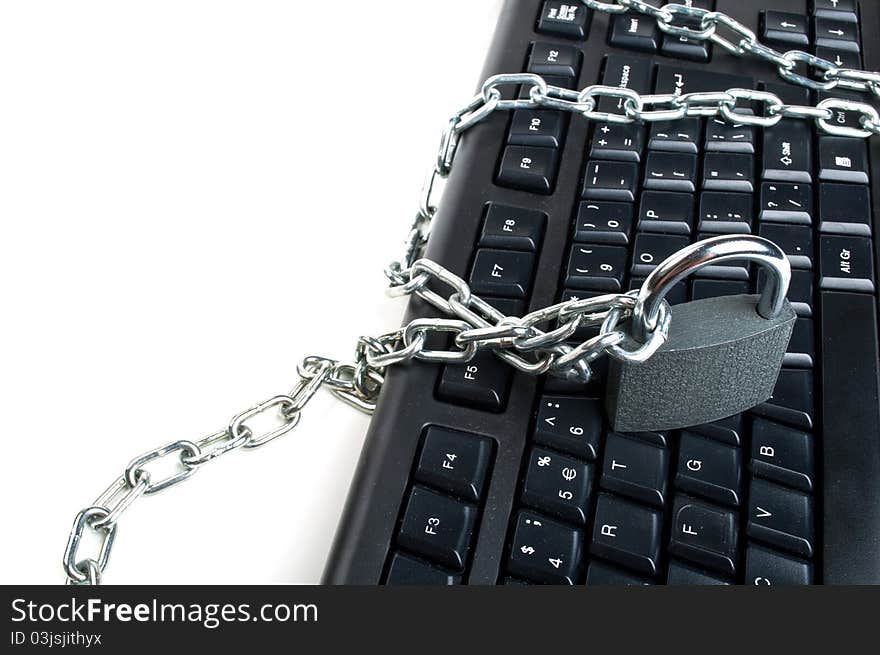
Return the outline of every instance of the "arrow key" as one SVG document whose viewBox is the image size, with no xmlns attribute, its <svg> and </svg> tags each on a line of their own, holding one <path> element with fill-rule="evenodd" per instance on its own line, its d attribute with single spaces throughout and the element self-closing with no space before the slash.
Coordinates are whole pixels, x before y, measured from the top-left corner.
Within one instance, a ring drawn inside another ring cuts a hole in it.
<svg viewBox="0 0 880 655">
<path fill-rule="evenodd" d="M 860 53 L 860 37 L 858 23 L 818 16 L 813 19 L 814 23 L 815 45 L 820 46 L 845 50 Z"/>
<path fill-rule="evenodd" d="M 760 31 L 761 39 L 787 45 L 805 47 L 809 45 L 807 20 L 805 16 L 797 14 L 777 11 L 766 11 L 761 14 L 761 27 Z"/>
</svg>

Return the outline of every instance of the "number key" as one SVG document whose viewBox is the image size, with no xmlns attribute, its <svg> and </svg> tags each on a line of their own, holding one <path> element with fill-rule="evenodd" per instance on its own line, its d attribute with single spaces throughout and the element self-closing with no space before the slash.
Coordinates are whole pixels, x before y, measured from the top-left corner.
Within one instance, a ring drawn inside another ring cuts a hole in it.
<svg viewBox="0 0 880 655">
<path fill-rule="evenodd" d="M 580 574 L 583 548 L 583 532 L 577 530 L 529 511 L 520 511 L 517 517 L 507 569 L 510 573 L 536 582 L 550 584 L 575 584 Z"/>
<path fill-rule="evenodd" d="M 623 278 L 627 255 L 627 249 L 609 246 L 596 246 L 575 244 L 572 248 L 567 270 L 566 281 L 566 287 L 593 290 L 605 290 L 614 292 L 621 291 L 623 287 Z"/>
<path fill-rule="evenodd" d="M 533 435 L 536 442 L 573 455 L 581 459 L 596 460 L 602 435 L 602 409 L 600 400 L 576 397 L 543 395 L 541 398 Z"/>
<path fill-rule="evenodd" d="M 575 222 L 575 232 L 574 241 L 579 242 L 625 246 L 629 244 L 633 218 L 633 205 L 628 203 L 601 201 L 587 201 L 580 203 L 577 218 Z"/>
<path fill-rule="evenodd" d="M 559 517 L 569 522 L 584 525 L 586 522 L 593 476 L 592 466 L 578 460 L 540 448 L 534 448 L 531 454 L 523 488 L 521 499 L 524 504 Z"/>
</svg>

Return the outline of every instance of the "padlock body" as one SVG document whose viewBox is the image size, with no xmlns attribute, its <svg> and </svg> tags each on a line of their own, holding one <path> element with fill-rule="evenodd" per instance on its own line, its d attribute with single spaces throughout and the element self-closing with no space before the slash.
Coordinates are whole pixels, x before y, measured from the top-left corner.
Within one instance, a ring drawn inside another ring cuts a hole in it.
<svg viewBox="0 0 880 655">
<path fill-rule="evenodd" d="M 611 359 L 605 405 L 614 431 L 627 432 L 670 430 L 713 422 L 745 411 L 767 400 L 772 394 L 797 316 L 788 302 L 776 318 L 766 319 L 757 314 L 758 295 L 739 295 L 705 299 L 673 306 L 668 340 L 647 362 L 639 363 Z"/>
</svg>

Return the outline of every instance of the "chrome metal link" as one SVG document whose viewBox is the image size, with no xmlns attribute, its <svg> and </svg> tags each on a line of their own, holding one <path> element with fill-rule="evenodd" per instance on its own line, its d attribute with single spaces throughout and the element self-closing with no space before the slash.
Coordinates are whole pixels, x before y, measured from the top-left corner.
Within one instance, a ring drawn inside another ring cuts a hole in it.
<svg viewBox="0 0 880 655">
<path fill-rule="evenodd" d="M 109 559 L 120 518 L 135 500 L 181 483 L 214 459 L 239 449 L 255 449 L 293 430 L 300 422 L 302 410 L 322 386 L 340 399 L 367 414 L 375 410 L 387 367 L 415 360 L 438 362 L 469 362 L 479 351 L 490 351 L 517 370 L 531 375 L 550 374 L 582 383 L 591 379 L 590 364 L 603 355 L 640 363 L 648 359 L 667 339 L 672 314 L 664 300 L 657 309 L 656 324 L 633 339 L 632 331 L 638 291 L 560 303 L 521 317 L 506 316 L 472 292 L 465 280 L 435 262 L 422 257 L 444 182 L 450 173 L 462 134 L 497 112 L 521 109 L 552 109 L 577 114 L 589 121 L 607 123 L 673 121 L 689 116 L 717 117 L 724 121 L 769 127 L 784 119 L 812 120 L 820 133 L 856 138 L 880 135 L 880 115 L 871 104 L 829 98 L 814 106 L 789 105 L 770 92 L 736 88 L 709 93 L 643 94 L 616 87 L 596 85 L 577 91 L 551 85 L 540 75 L 519 73 L 491 76 L 472 99 L 449 119 L 442 133 L 435 161 L 425 180 L 418 209 L 406 237 L 402 257 L 385 268 L 392 296 L 416 296 L 444 314 L 444 318 L 417 319 L 404 327 L 377 337 L 359 337 L 352 364 L 308 355 L 297 365 L 298 381 L 288 394 L 275 396 L 235 415 L 225 428 L 195 441 L 178 440 L 136 457 L 97 500 L 76 515 L 62 560 L 68 584 L 99 584 Z M 652 17 L 664 33 L 714 43 L 733 55 L 754 57 L 771 63 L 785 80 L 813 89 L 828 90 L 839 87 L 880 96 L 880 73 L 844 68 L 802 51 L 780 52 L 760 42 L 752 30 L 726 14 L 674 3 L 658 8 L 641 0 L 580 0 L 591 9 L 613 15 L 633 11 Z M 175 456 L 180 470 L 156 482 L 144 467 L 157 459 Z M 270 412 L 278 416 L 279 426 L 257 435 L 247 423 Z M 87 530 L 99 537 L 98 554 L 82 558 L 78 549 Z M 859 128 L 831 123 L 836 110 L 859 114 Z M 601 97 L 622 100 L 623 114 L 595 111 Z M 448 349 L 428 348 L 429 337 L 440 332 L 453 335 Z M 598 335 L 576 346 L 568 344 L 578 329 L 598 328 Z M 754 116 L 736 112 L 738 103 L 760 103 L 765 110 Z M 515 92 L 518 85 L 529 88 L 525 99 Z M 798 66 L 805 66 L 812 77 L 797 72 Z"/>
</svg>

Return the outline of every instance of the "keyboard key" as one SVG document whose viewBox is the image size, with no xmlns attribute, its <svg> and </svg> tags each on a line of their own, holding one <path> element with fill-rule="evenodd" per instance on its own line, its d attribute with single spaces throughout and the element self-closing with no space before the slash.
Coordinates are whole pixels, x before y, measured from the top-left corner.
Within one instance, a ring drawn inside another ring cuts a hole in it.
<svg viewBox="0 0 880 655">
<path fill-rule="evenodd" d="M 754 126 L 743 123 L 736 123 L 732 124 L 720 118 L 715 118 L 707 120 L 705 143 L 705 150 L 712 152 L 723 152 L 753 155 L 755 151 L 756 131 Z"/>
<path fill-rule="evenodd" d="M 699 152 L 698 144 L 701 132 L 701 122 L 699 118 L 692 117 L 674 121 L 665 121 L 652 123 L 648 147 L 652 150 L 675 152 L 695 155 Z"/>
<path fill-rule="evenodd" d="M 505 148 L 497 179 L 499 185 L 530 192 L 541 194 L 550 194 L 554 186 L 558 167 L 558 149 L 527 146 L 509 146 Z"/>
<path fill-rule="evenodd" d="M 799 317 L 796 321 L 788 348 L 783 359 L 783 366 L 791 368 L 812 368 L 814 356 L 814 343 L 813 324 L 812 319 L 808 318 Z"/>
<path fill-rule="evenodd" d="M 655 152 L 650 152 L 647 157 L 644 184 L 645 189 L 652 189 L 693 193 L 695 191 L 697 158 L 695 156 L 681 153 Z"/>
<path fill-rule="evenodd" d="M 611 29 L 609 37 L 610 44 L 617 47 L 651 53 L 656 52 L 660 43 L 660 31 L 655 20 L 647 16 L 633 12 L 629 12 L 613 16 L 611 20 Z"/>
<path fill-rule="evenodd" d="M 707 153 L 704 159 L 703 188 L 707 190 L 753 193 L 754 189 L 754 158 L 750 155 L 722 153 Z"/>
<path fill-rule="evenodd" d="M 823 16 L 818 16 L 813 19 L 814 35 L 814 42 L 816 46 L 820 46 L 843 49 L 855 52 L 860 52 L 860 37 L 858 23 L 848 20 L 840 20 Z"/>
<path fill-rule="evenodd" d="M 522 316 L 525 312 L 525 302 L 521 299 L 514 299 L 489 297 L 483 299 L 495 309 L 502 313 L 505 316 Z"/>
<path fill-rule="evenodd" d="M 798 315 L 804 317 L 811 317 L 813 314 L 813 275 L 810 271 L 798 270 L 792 270 L 792 275 L 789 287 L 788 298 L 793 308 Z M 758 275 L 758 285 L 755 290 L 763 289 L 766 281 L 766 271 L 760 269 Z"/>
<path fill-rule="evenodd" d="M 674 503 L 671 518 L 671 531 L 669 551 L 673 554 L 731 577 L 736 572 L 737 560 L 737 515 L 733 512 L 682 496 L 677 496 Z"/>
<path fill-rule="evenodd" d="M 677 234 L 690 235 L 693 225 L 694 200 L 692 195 L 683 193 L 655 191 L 646 191 L 641 194 L 639 214 L 638 230 Z"/>
<path fill-rule="evenodd" d="M 602 402 L 596 399 L 574 397 L 545 395 L 541 398 L 532 438 L 538 443 L 584 459 L 592 461 L 597 458 L 602 438 Z"/>
<path fill-rule="evenodd" d="M 575 222 L 575 234 L 573 239 L 577 242 L 625 246 L 629 245 L 633 219 L 633 205 L 628 203 L 601 201 L 586 201 L 579 204 L 577 218 Z"/>
<path fill-rule="evenodd" d="M 542 212 L 494 203 L 490 203 L 487 208 L 485 221 L 479 244 L 484 247 L 515 250 L 521 250 L 533 252 L 537 251 L 541 243 L 547 219 L 547 215 Z"/>
<path fill-rule="evenodd" d="M 451 493 L 467 501 L 478 503 L 482 496 L 492 455 L 492 443 L 490 439 L 472 434 L 431 425 L 426 432 L 415 475 L 417 481 Z"/>
<path fill-rule="evenodd" d="M 629 89 L 645 95 L 651 91 L 651 79 L 653 71 L 650 61 L 641 58 L 618 54 L 610 54 L 605 59 L 605 65 L 602 80 L 603 85 Z M 611 98 L 601 98 L 598 110 L 603 111 L 623 113 L 623 99 Z M 602 105 L 603 101 L 613 103 L 612 107 Z"/>
<path fill-rule="evenodd" d="M 754 80 L 746 76 L 724 73 L 709 68 L 675 63 L 677 64 L 662 64 L 657 67 L 657 75 L 655 83 L 655 93 L 662 94 L 674 93 L 679 94 L 702 92 L 716 92 L 720 89 L 739 88 L 749 89 L 754 88 Z M 701 129 L 697 134 L 702 134 Z"/>
<path fill-rule="evenodd" d="M 810 90 L 806 88 L 783 82 L 761 82 L 760 86 L 762 90 L 772 93 L 781 99 L 783 103 L 794 105 L 808 105 L 812 104 L 812 99 Z M 768 114 L 766 105 L 763 109 L 763 116 Z"/>
<path fill-rule="evenodd" d="M 537 42 L 533 46 L 527 67 L 527 72 L 542 75 L 550 75 L 573 79 L 577 79 L 580 73 L 580 67 L 582 55 L 580 49 L 572 46 L 560 45 L 555 43 Z"/>
<path fill-rule="evenodd" d="M 678 467 L 674 483 L 677 489 L 721 503 L 736 506 L 740 504 L 740 488 L 742 475 L 740 450 L 700 436 L 691 432 L 686 431 L 681 434 L 679 446 Z"/>
<path fill-rule="evenodd" d="M 857 0 L 810 0 L 810 13 L 815 16 L 824 17 L 840 20 L 848 20 L 852 22 L 856 22 Z"/>
<path fill-rule="evenodd" d="M 507 568 L 510 573 L 538 583 L 574 585 L 580 575 L 583 549 L 583 535 L 581 531 L 528 511 L 520 511 L 517 516 L 516 525 Z"/>
<path fill-rule="evenodd" d="M 570 288 L 616 292 L 623 290 L 623 278 L 628 254 L 625 248 L 598 245 L 576 244 L 572 247 L 567 269 L 565 284 Z"/>
<path fill-rule="evenodd" d="M 592 16 L 592 12 L 585 5 L 569 0 L 560 1 L 550 0 L 543 3 L 537 29 L 538 33 L 579 40 L 584 40 L 588 34 Z"/>
<path fill-rule="evenodd" d="M 795 491 L 755 478 L 750 484 L 747 532 L 750 537 L 780 548 L 808 558 L 813 556 L 813 536 L 814 532 L 812 500 L 809 495 Z"/>
<path fill-rule="evenodd" d="M 750 543 L 746 551 L 745 584 L 757 586 L 781 586 L 808 585 L 812 584 L 813 578 L 812 565 L 806 562 L 786 556 L 754 544 Z"/>
<path fill-rule="evenodd" d="M 798 269 L 812 269 L 813 263 L 813 246 L 812 231 L 808 226 L 792 225 L 784 225 L 769 223 L 760 226 L 759 235 L 773 242 L 780 247 L 787 256 L 792 267 Z"/>
<path fill-rule="evenodd" d="M 596 161 L 591 160 L 587 165 L 582 196 L 587 199 L 634 202 L 639 173 L 638 164 L 630 162 L 618 162 Z"/>
<path fill-rule="evenodd" d="M 410 495 L 398 536 L 398 542 L 402 547 L 422 555 L 454 570 L 463 570 L 468 556 L 477 510 L 475 506 L 462 502 L 420 486 L 414 486 Z"/>
<path fill-rule="evenodd" d="M 606 439 L 601 482 L 601 487 L 606 490 L 616 492 L 636 500 L 662 508 L 665 501 L 668 471 L 668 451 L 637 439 L 628 438 L 612 432 Z"/>
<path fill-rule="evenodd" d="M 736 193 L 706 191 L 700 195 L 700 207 L 698 227 L 698 231 L 714 234 L 750 234 L 754 215 L 753 209 L 754 201 L 752 195 Z"/>
<path fill-rule="evenodd" d="M 534 255 L 530 253 L 481 248 L 477 252 L 472 272 L 470 278 L 470 286 L 475 293 L 512 298 L 526 298 L 529 292 L 534 268 Z"/>
<path fill-rule="evenodd" d="M 700 278 L 693 281 L 691 296 L 692 300 L 699 300 L 718 297 L 749 294 L 749 284 L 744 280 L 735 280 L 725 279 L 721 280 Z"/>
<path fill-rule="evenodd" d="M 445 571 L 413 557 L 397 552 L 393 556 L 386 581 L 386 585 L 456 585 L 461 584 L 461 576 Z"/>
<path fill-rule="evenodd" d="M 819 177 L 822 181 L 842 182 L 858 184 L 868 184 L 869 180 L 867 152 L 867 146 L 864 140 L 845 137 L 836 137 L 824 136 L 819 139 L 819 164 L 820 168 Z"/>
<path fill-rule="evenodd" d="M 782 368 L 773 393 L 768 401 L 754 408 L 752 413 L 808 430 L 813 429 L 813 382 L 812 371 L 788 369 Z"/>
<path fill-rule="evenodd" d="M 533 448 L 531 453 L 522 491 L 521 500 L 524 504 L 543 512 L 560 518 L 568 522 L 584 525 L 587 519 L 593 476 L 592 467 L 584 462 L 540 448 Z"/>
<path fill-rule="evenodd" d="M 721 420 L 706 424 L 691 427 L 690 430 L 727 444 L 733 446 L 741 446 L 744 430 L 744 422 L 742 413 Z"/>
<path fill-rule="evenodd" d="M 675 305 L 684 303 L 688 301 L 688 289 L 685 280 L 675 284 L 666 294 L 665 298 L 670 305 Z M 640 289 L 647 277 L 630 277 L 629 290 Z"/>
<path fill-rule="evenodd" d="M 760 418 L 754 418 L 752 428 L 751 468 L 754 475 L 808 492 L 813 490 L 814 468 L 813 441 L 811 434 Z"/>
<path fill-rule="evenodd" d="M 501 412 L 505 408 L 512 375 L 512 368 L 489 351 L 479 351 L 469 362 L 464 363 L 448 364 L 444 366 L 437 392 L 440 399 L 454 404 L 468 406 L 493 412 Z"/>
<path fill-rule="evenodd" d="M 816 56 L 832 63 L 839 68 L 849 68 L 862 69 L 862 59 L 860 53 L 839 47 L 817 46 L 815 49 Z"/>
<path fill-rule="evenodd" d="M 763 130 L 763 139 L 762 178 L 766 180 L 810 184 L 812 180 L 813 157 L 812 152 L 812 133 L 810 125 L 804 122 L 784 120 Z"/>
<path fill-rule="evenodd" d="M 509 145 L 532 146 L 550 148 L 562 148 L 566 122 L 566 117 L 562 112 L 542 110 L 523 109 L 514 111 L 507 141 Z"/>
<path fill-rule="evenodd" d="M 819 250 L 820 288 L 824 290 L 832 290 L 873 293 L 875 289 L 872 244 L 870 239 L 846 236 L 824 236 L 820 237 Z"/>
<path fill-rule="evenodd" d="M 812 187 L 805 184 L 796 184 L 773 182 L 761 184 L 761 200 L 760 221 L 784 223 L 807 225 L 812 225 L 813 203 Z"/>
<path fill-rule="evenodd" d="M 690 244 L 690 239 L 683 236 L 660 234 L 638 233 L 634 242 L 634 252 L 632 270 L 632 275 L 647 276 L 664 260 L 682 248 Z"/>
<path fill-rule="evenodd" d="M 643 586 L 652 584 L 648 580 L 635 575 L 618 568 L 608 565 L 596 560 L 590 562 L 587 570 L 586 581 L 586 586 Z"/>
<path fill-rule="evenodd" d="M 658 573 L 662 516 L 660 512 L 602 493 L 598 498 L 590 551 L 594 554 L 649 576 L 656 576 Z"/>
<path fill-rule="evenodd" d="M 870 237 L 872 220 L 870 196 L 868 187 L 863 185 L 854 185 L 823 183 L 819 189 L 819 231 L 824 234 Z"/>
<path fill-rule="evenodd" d="M 805 49 L 809 44 L 807 19 L 805 15 L 776 11 L 766 11 L 761 13 L 760 37 L 762 41 L 769 41 L 790 47 Z"/>
<path fill-rule="evenodd" d="M 643 126 L 637 123 L 629 124 L 606 124 L 596 128 L 593 136 L 590 154 L 590 159 L 600 159 L 620 161 L 640 162 L 643 148 L 644 130 Z"/>
<path fill-rule="evenodd" d="M 834 108 L 832 111 L 832 117 L 829 122 L 837 126 L 857 129 L 861 129 L 861 120 L 862 116 L 861 112 L 839 108 Z M 864 102 L 864 95 L 857 92 L 838 89 L 832 91 L 826 92 L 819 91 L 816 95 L 816 101 L 820 102 L 830 98 L 835 99 L 841 99 L 854 102 Z M 820 135 L 824 133 L 819 132 Z"/>
<path fill-rule="evenodd" d="M 667 578 L 667 585 L 674 586 L 702 586 L 729 585 L 730 583 L 720 578 L 708 574 L 673 560 L 669 563 Z"/>
</svg>

